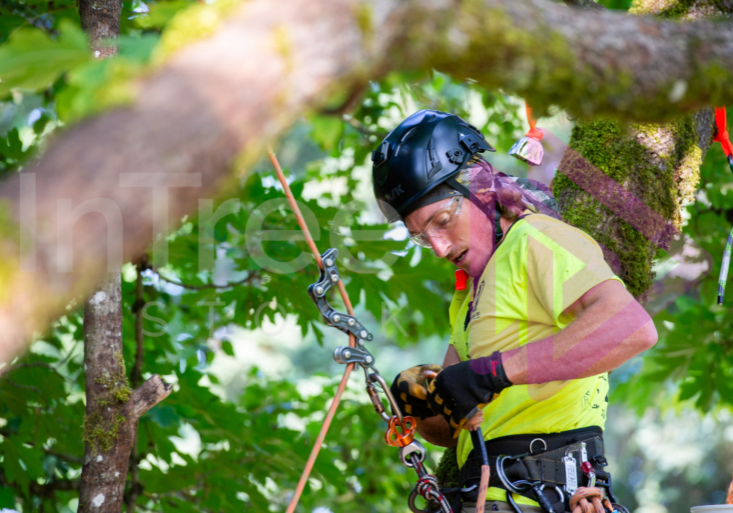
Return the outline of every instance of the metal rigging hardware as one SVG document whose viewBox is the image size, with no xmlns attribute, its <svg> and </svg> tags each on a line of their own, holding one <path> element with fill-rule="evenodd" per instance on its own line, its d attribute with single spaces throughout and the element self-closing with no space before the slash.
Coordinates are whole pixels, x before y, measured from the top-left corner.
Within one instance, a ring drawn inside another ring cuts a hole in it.
<svg viewBox="0 0 733 513">
<path fill-rule="evenodd" d="M 344 346 L 337 347 L 333 354 L 335 361 L 341 364 L 358 364 L 364 371 L 366 383 L 366 390 L 376 411 L 389 425 L 384 439 L 388 445 L 399 448 L 400 460 L 405 467 L 414 469 L 418 475 L 418 481 L 408 500 L 409 507 L 414 512 L 432 511 L 429 504 L 425 510 L 418 509 L 415 502 L 417 495 L 437 504 L 442 513 L 453 513 L 449 503 L 439 490 L 437 479 L 429 474 L 422 463 L 426 453 L 424 446 L 414 438 L 416 422 L 411 416 L 403 416 L 386 382 L 376 369 L 374 357 L 364 345 L 368 341 L 373 340 L 373 336 L 355 316 L 336 311 L 328 302 L 326 296 L 330 288 L 341 281 L 336 262 L 339 250 L 331 247 L 321 255 L 322 266 L 318 281 L 308 287 L 308 293 L 321 313 L 325 323 L 355 337 L 358 347 Z M 386 413 L 379 391 L 386 395 L 392 415 Z"/>
</svg>

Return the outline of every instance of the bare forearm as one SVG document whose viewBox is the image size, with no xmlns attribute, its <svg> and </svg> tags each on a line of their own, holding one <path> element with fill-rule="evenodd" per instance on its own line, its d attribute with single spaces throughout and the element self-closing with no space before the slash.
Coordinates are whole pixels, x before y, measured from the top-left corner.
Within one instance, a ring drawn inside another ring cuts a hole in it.
<svg viewBox="0 0 733 513">
<path fill-rule="evenodd" d="M 507 376 L 513 384 L 534 384 L 575 379 L 601 374 L 616 368 L 637 354 L 649 348 L 656 342 L 657 336 L 653 322 L 641 305 L 633 299 L 629 302 L 620 303 L 598 302 L 590 307 L 568 326 L 552 336 L 504 353 L 502 358 Z"/>
<path fill-rule="evenodd" d="M 417 432 L 428 442 L 434 445 L 444 447 L 453 447 L 457 445 L 457 440 L 452 437 L 448 424 L 443 416 L 433 416 L 417 423 Z"/>
</svg>

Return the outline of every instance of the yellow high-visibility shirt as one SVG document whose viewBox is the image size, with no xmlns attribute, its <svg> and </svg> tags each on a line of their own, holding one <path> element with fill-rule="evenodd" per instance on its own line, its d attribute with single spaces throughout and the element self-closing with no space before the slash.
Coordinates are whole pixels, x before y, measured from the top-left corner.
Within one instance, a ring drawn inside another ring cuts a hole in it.
<svg viewBox="0 0 733 513">
<path fill-rule="evenodd" d="M 515 222 L 487 265 L 474 291 L 473 279 L 466 290 L 456 291 L 450 309 L 452 332 L 451 342 L 462 361 L 487 356 L 496 351 L 504 352 L 547 337 L 566 327 L 574 318 L 561 313 L 593 287 L 607 280 L 619 280 L 608 266 L 597 243 L 584 232 L 551 217 L 540 214 L 532 214 Z M 608 398 L 608 375 L 603 374 L 581 379 L 532 385 L 515 385 L 504 390 L 483 410 L 484 418 L 482 428 L 485 441 L 509 435 L 554 433 L 591 426 L 605 427 Z M 459 436 L 457 452 L 459 467 L 464 464 L 473 448 L 469 433 L 464 430 Z M 506 501 L 506 491 L 492 486 L 488 491 L 487 500 Z M 515 495 L 515 500 L 520 504 L 537 505 L 534 501 Z M 471 301 L 470 319 L 466 322 Z"/>
</svg>

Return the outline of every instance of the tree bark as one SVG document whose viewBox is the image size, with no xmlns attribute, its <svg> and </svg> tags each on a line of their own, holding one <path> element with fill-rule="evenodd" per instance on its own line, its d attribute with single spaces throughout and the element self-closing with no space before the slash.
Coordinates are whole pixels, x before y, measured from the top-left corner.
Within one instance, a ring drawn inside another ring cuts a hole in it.
<svg viewBox="0 0 733 513">
<path fill-rule="evenodd" d="M 109 272 L 99 287 L 85 302 L 84 315 L 84 356 L 86 407 L 84 422 L 85 451 L 80 484 L 79 513 L 119 513 L 122 506 L 131 452 L 135 478 L 133 483 L 135 500 L 137 491 L 137 462 L 136 439 L 139 418 L 148 410 L 170 394 L 171 387 L 156 375 L 140 385 L 142 377 L 142 340 L 141 319 L 136 322 L 136 359 L 132 376 L 134 393 L 129 386 L 122 351 L 122 299 L 121 272 Z M 116 47 L 101 39 L 119 37 L 121 0 L 80 0 L 79 8 L 83 28 L 88 31 L 95 56 L 100 59 L 117 53 Z M 142 278 L 138 267 L 137 299 L 142 300 Z M 132 500 L 127 511 L 134 511 L 136 501 Z"/>
<path fill-rule="evenodd" d="M 81 477 L 79 512 L 119 513 L 122 501 L 133 434 L 131 390 L 129 386 L 122 354 L 121 273 L 109 273 L 108 277 L 85 303 L 84 312 L 84 361 L 86 381 L 86 412 L 84 423 L 85 454 Z"/>
<path fill-rule="evenodd" d="M 701 20 L 683 24 L 602 11 L 584 12 L 544 0 L 466 0 L 458 4 L 450 1 L 352 0 L 291 0 L 286 10 L 274 10 L 268 0 L 245 1 L 216 34 L 179 51 L 155 73 L 135 84 L 138 99 L 134 104 L 86 121 L 62 134 L 36 165 L 5 181 L 0 189 L 2 235 L 0 247 L 0 362 L 8 361 L 19 352 L 30 335 L 61 314 L 70 298 L 88 293 L 105 271 L 140 255 L 154 241 L 154 215 L 167 214 L 175 220 L 195 210 L 199 198 L 210 197 L 223 188 L 232 165 L 245 170 L 262 157 L 264 145 L 274 139 L 306 111 L 321 104 L 331 91 L 357 88 L 393 69 L 440 69 L 524 96 L 534 105 L 561 105 L 576 115 L 612 114 L 638 120 L 665 119 L 714 102 L 721 105 L 733 99 L 733 89 L 722 86 L 733 79 L 733 34 L 728 25 Z M 69 273 L 55 243 L 74 233 L 74 267 Z M 77 218 L 70 211 L 81 206 L 106 213 Z M 19 259 L 18 227 L 22 233 L 36 234 L 24 243 L 24 260 Z M 156 232 L 168 232 L 172 223 L 157 221 Z M 168 196 L 149 191 L 155 185 L 168 188 Z M 22 180 L 26 196 L 35 201 L 20 201 Z"/>
<path fill-rule="evenodd" d="M 120 21 L 122 5 L 121 0 L 78 0 L 78 7 L 82 28 L 89 35 L 91 48 L 97 58 L 102 58 L 117 54 L 117 48 L 114 42 L 120 35 Z"/>
<path fill-rule="evenodd" d="M 84 316 L 86 395 L 86 413 L 84 421 L 85 452 L 81 478 L 79 513 L 117 513 L 121 510 L 128 470 L 129 458 L 136 438 L 138 422 L 142 415 L 170 394 L 172 387 L 155 374 L 134 391 L 129 386 L 122 354 L 122 316 L 120 286 L 120 273 L 109 273 L 108 277 L 85 303 Z"/>
</svg>

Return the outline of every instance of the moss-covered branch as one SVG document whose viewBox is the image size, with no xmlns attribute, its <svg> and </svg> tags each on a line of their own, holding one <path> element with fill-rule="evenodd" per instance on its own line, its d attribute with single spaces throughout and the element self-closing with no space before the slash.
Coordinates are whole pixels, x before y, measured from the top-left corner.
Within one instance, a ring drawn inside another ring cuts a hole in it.
<svg viewBox="0 0 733 513">
<path fill-rule="evenodd" d="M 559 105 L 576 117 L 606 116 L 631 121 L 664 121 L 702 107 L 729 103 L 733 96 L 733 88 L 729 87 L 733 76 L 733 30 L 730 22 L 702 19 L 684 23 L 677 21 L 629 15 L 615 11 L 570 9 L 563 5 L 543 0 L 505 1 L 470 0 L 463 3 L 444 42 L 438 42 L 436 67 L 460 76 L 469 76 L 490 87 L 501 87 L 529 99 L 533 106 Z"/>
<path fill-rule="evenodd" d="M 306 111 L 321 107 L 334 91 L 352 90 L 394 69 L 439 69 L 525 96 L 539 109 L 555 103 L 577 116 L 608 115 L 637 120 L 661 120 L 708 105 L 733 102 L 733 32 L 729 24 L 701 20 L 685 24 L 602 11 L 581 11 L 547 0 L 439 0 L 432 2 L 393 0 L 290 0 L 287 9 L 273 10 L 268 0 L 251 0 L 233 8 L 231 17 L 212 35 L 173 52 L 157 71 L 136 82 L 137 102 L 81 123 L 60 136 L 37 164 L 22 173 L 35 179 L 25 190 L 35 201 L 31 214 L 21 214 L 21 176 L 14 176 L 0 185 L 0 203 L 7 202 L 11 215 L 2 217 L 0 245 L 0 361 L 9 361 L 27 339 L 63 311 L 70 298 L 86 294 L 106 270 L 106 264 L 137 258 L 153 242 L 153 215 L 161 210 L 151 202 L 152 185 L 168 186 L 169 219 L 177 220 L 196 209 L 199 198 L 211 197 L 225 185 L 232 169 L 246 169 L 263 155 L 262 150 Z M 120 254 L 108 252 L 108 224 L 102 215 L 75 217 L 70 210 L 88 201 L 108 213 L 113 242 L 120 242 Z M 18 226 L 24 234 L 35 232 L 31 265 L 19 261 Z M 57 252 L 57 242 L 74 239 L 73 269 L 66 269 L 69 255 Z M 187 40 L 191 27 L 183 27 L 181 34 L 167 34 L 169 40 Z M 113 221 L 119 216 L 124 222 L 119 233 Z"/>
</svg>

